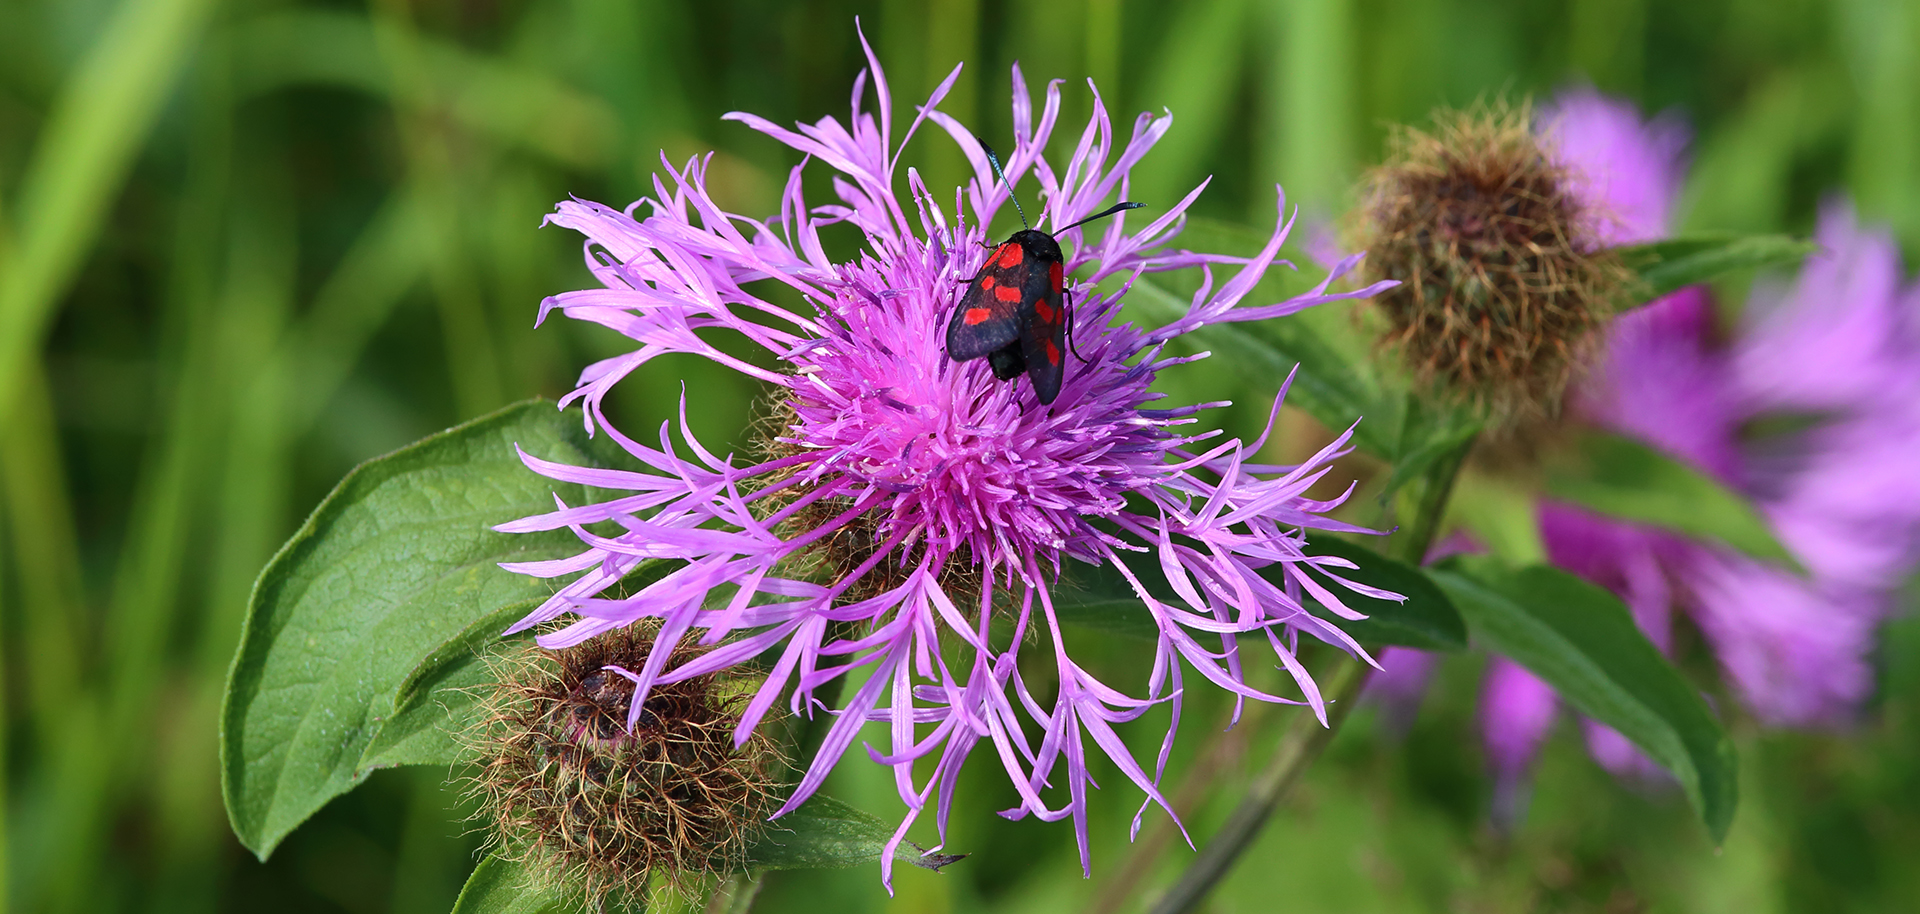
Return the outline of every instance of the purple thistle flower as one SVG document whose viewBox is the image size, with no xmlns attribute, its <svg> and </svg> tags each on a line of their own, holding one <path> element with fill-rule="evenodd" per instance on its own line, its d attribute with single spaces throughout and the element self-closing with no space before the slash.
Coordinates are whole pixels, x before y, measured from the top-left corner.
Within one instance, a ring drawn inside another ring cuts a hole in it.
<svg viewBox="0 0 1920 914">
<path fill-rule="evenodd" d="M 1902 294 L 1897 250 L 1885 232 L 1861 230 L 1844 204 L 1824 207 L 1815 239 L 1822 245 L 1790 287 L 1759 285 L 1730 344 L 1717 344 L 1712 303 L 1704 288 L 1684 289 L 1616 319 L 1600 362 L 1572 399 L 1580 417 L 1657 445 L 1753 495 L 1781 538 L 1812 572 L 1805 578 L 1714 546 L 1559 505 L 1542 504 L 1539 521 L 1551 561 L 1619 593 L 1656 646 L 1668 650 L 1675 611 L 1692 618 L 1743 703 L 1764 723 L 1787 726 L 1830 725 L 1848 720 L 1872 686 L 1867 659 L 1876 627 L 1891 612 L 1894 590 L 1920 559 L 1920 480 L 1911 471 L 1912 454 L 1920 447 L 1920 288 Z M 1612 244 L 1662 238 L 1681 176 L 1683 130 L 1661 119 L 1644 125 L 1632 107 L 1583 89 L 1566 95 L 1542 124 L 1557 140 L 1557 152 L 1597 196 L 1592 203 L 1617 221 Z M 1533 689 L 1493 677 L 1486 686 L 1483 720 L 1496 773 L 1508 778 L 1531 762 L 1533 724 L 1493 710 L 1529 701 Z M 1614 730 L 1587 722 L 1589 750 L 1608 769 L 1642 780 L 1659 770 Z M 1740 429 L 1756 419 L 1783 413 L 1816 419 L 1807 429 L 1765 441 L 1742 440 Z"/>
<path fill-rule="evenodd" d="M 766 223 L 721 211 L 707 194 L 702 159 L 655 179 L 654 195 L 620 211 L 586 201 L 563 201 L 549 221 L 584 233 L 588 264 L 605 288 L 560 293 L 541 307 L 620 330 L 639 346 L 587 368 L 562 405 L 582 403 L 588 430 L 609 433 L 644 469 L 602 471 L 522 457 L 539 474 L 633 494 L 502 524 L 509 533 L 571 528 L 586 548 L 573 558 L 505 567 L 568 582 L 510 631 L 568 620 L 538 638 L 555 649 L 646 619 L 660 628 L 652 654 L 633 676 L 638 710 L 648 689 L 771 655 L 771 671 L 744 709 L 735 738 L 743 741 L 786 692 L 792 713 L 812 715 L 822 685 L 864 671 L 779 816 L 811 797 L 868 722 L 887 722 L 891 745 L 867 755 L 892 769 L 906 811 L 895 844 L 931 801 L 943 837 L 961 764 L 984 740 L 1021 797 L 1007 817 L 1072 818 L 1087 871 L 1088 737 L 1154 803 L 1180 713 L 1184 663 L 1240 699 L 1306 704 L 1325 722 L 1324 699 L 1295 655 L 1301 632 L 1372 662 L 1356 641 L 1303 607 L 1308 597 L 1351 619 L 1338 590 L 1399 599 L 1339 576 L 1351 563 L 1308 553 L 1304 529 L 1368 532 L 1323 517 L 1339 503 L 1304 496 L 1348 445 L 1345 434 L 1301 466 L 1253 464 L 1261 445 L 1185 430 L 1204 406 L 1152 408 L 1156 373 L 1193 359 L 1163 354 L 1169 340 L 1205 325 L 1280 317 L 1321 302 L 1369 295 L 1386 285 L 1328 292 L 1360 259 L 1347 257 L 1311 293 L 1269 305 L 1241 304 L 1271 265 L 1292 223 L 1283 217 L 1257 257 L 1234 258 L 1167 249 L 1203 185 L 1133 232 L 1127 215 L 1061 236 L 1074 297 L 1073 338 L 1086 363 L 1070 362 L 1057 401 L 1042 407 L 1025 379 L 996 382 L 986 362 L 952 363 L 939 344 L 962 283 L 982 268 L 991 220 L 1009 197 L 972 133 L 936 108 L 961 71 L 956 67 L 907 126 L 901 145 L 930 122 L 952 135 L 976 173 L 947 210 L 911 168 L 902 201 L 889 88 L 870 47 L 846 125 L 830 117 L 789 130 L 747 113 L 728 115 L 806 155 L 787 182 L 779 215 Z M 601 411 L 606 392 L 641 364 L 666 353 L 696 353 L 774 388 L 783 412 L 767 456 L 745 461 L 712 453 L 689 433 L 683 393 L 679 445 L 664 425 L 654 447 L 621 435 Z M 1044 158 L 1061 106 L 1060 82 L 1049 83 L 1039 115 L 1015 66 L 1008 179 L 1038 181 L 1043 225 L 1067 225 L 1125 193 L 1129 171 L 1169 128 L 1172 116 L 1140 116 L 1120 146 L 1096 91 L 1093 114 L 1062 169 Z M 1107 686 L 1073 659 L 1048 586 L 1068 560 L 1111 564 L 1132 583 L 1161 630 L 1143 698 Z M 1117 322 L 1121 297 L 1143 273 L 1199 267 L 1204 279 L 1185 317 L 1157 330 Z M 1237 634 L 1260 631 L 1303 694 L 1295 701 L 1246 686 Z M 1113 728 L 1164 701 L 1173 714 L 1152 775 L 1134 759 Z M 649 558 L 685 562 L 630 597 L 605 596 L 607 589 Z M 815 159 L 835 169 L 836 203 L 809 204 L 801 173 Z M 866 246 L 854 261 L 833 262 L 821 242 L 826 231 L 857 233 Z M 708 336 L 733 330 L 772 356 L 756 362 L 726 353 Z M 1020 653 L 1047 642 L 1057 681 L 1034 681 Z M 1149 597 L 1145 578 L 1162 574 L 1183 606 Z M 712 649 L 676 668 L 668 655 L 690 638 Z M 804 298 L 805 310 L 774 305 L 774 293 Z M 588 528 L 610 520 L 621 529 L 610 537 Z M 878 106 L 863 108 L 870 79 Z"/>
<path fill-rule="evenodd" d="M 1868 657 L 1878 625 L 1893 613 L 1896 592 L 1920 560 L 1920 481 L 1911 470 L 1920 435 L 1920 342 L 1911 330 L 1920 314 L 1920 285 L 1902 291 L 1899 253 L 1886 230 L 1863 230 L 1843 202 L 1824 206 L 1814 238 L 1822 248 L 1809 258 L 1789 291 L 1762 285 L 1750 301 L 1729 356 L 1732 395 L 1743 421 L 1775 414 L 1815 418 L 1805 430 L 1755 441 L 1744 451 L 1743 478 L 1780 537 L 1811 572 L 1805 578 L 1720 550 L 1698 551 L 1680 576 L 1693 597 L 1694 616 L 1731 681 L 1758 717 L 1777 726 L 1820 726 L 1847 722 L 1873 686 Z"/>
<path fill-rule="evenodd" d="M 1749 310 L 1749 322 L 1725 350 L 1712 346 L 1711 304 L 1703 290 L 1685 290 L 1622 318 L 1610 342 L 1606 365 L 1584 392 L 1579 404 L 1589 419 L 1632 434 L 1690 461 L 1753 496 L 1781 538 L 1812 572 L 1805 578 L 1716 547 L 1550 505 L 1542 508 L 1543 533 L 1556 562 L 1621 593 L 1656 644 L 1666 649 L 1672 610 L 1686 611 L 1705 636 L 1726 677 L 1755 716 L 1770 724 L 1808 727 L 1847 720 L 1872 685 L 1866 662 L 1875 629 L 1892 607 L 1892 591 L 1920 556 L 1920 486 L 1907 468 L 1920 436 L 1910 399 L 1885 393 L 1916 389 L 1911 380 L 1920 368 L 1920 349 L 1892 334 L 1898 280 L 1872 284 L 1873 276 L 1898 277 L 1898 262 L 1889 246 L 1860 244 L 1849 213 L 1829 207 L 1818 234 L 1832 253 L 1810 257 L 1795 298 L 1775 305 L 1762 290 Z M 1738 429 L 1770 414 L 1805 413 L 1818 408 L 1817 421 L 1802 431 L 1765 440 L 1742 441 Z M 1620 548 L 1590 551 L 1579 544 L 1609 527 Z M 1774 354 L 1771 372 L 1740 368 L 1757 350 Z M 1805 346 L 1803 354 L 1772 334 L 1789 333 Z"/>
<path fill-rule="evenodd" d="M 1572 392 L 1573 410 L 1583 419 L 1637 437 L 1730 482 L 1740 479 L 1743 460 L 1736 434 L 1742 417 L 1737 393 L 1729 377 L 1725 354 L 1713 350 L 1714 308 L 1706 289 L 1690 286 L 1620 316 L 1609 325 L 1605 346 L 1590 376 Z"/>
</svg>

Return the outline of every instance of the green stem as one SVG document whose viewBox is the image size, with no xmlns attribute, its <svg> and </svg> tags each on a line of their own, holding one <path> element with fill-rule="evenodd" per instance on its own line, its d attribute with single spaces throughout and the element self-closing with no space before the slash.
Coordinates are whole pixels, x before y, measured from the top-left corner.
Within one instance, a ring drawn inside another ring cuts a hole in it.
<svg viewBox="0 0 1920 914">
<path fill-rule="evenodd" d="M 707 914 L 749 914 L 764 885 L 766 873 L 762 871 L 748 874 L 737 874 L 724 880 L 716 889 L 706 908 Z"/>
<path fill-rule="evenodd" d="M 1258 836 L 1277 806 L 1308 766 L 1331 741 L 1358 698 L 1372 668 L 1344 662 L 1334 681 L 1328 708 L 1328 725 L 1322 728 L 1311 714 L 1297 714 L 1267 765 L 1253 781 L 1239 805 L 1182 876 L 1179 882 L 1150 908 L 1153 914 L 1177 914 L 1195 907 L 1230 870 Z"/>
<path fill-rule="evenodd" d="M 1411 521 L 1388 540 L 1388 552 L 1393 557 L 1417 566 L 1422 565 L 1437 533 L 1461 468 L 1477 440 L 1476 436 L 1469 438 L 1435 462 L 1422 476 L 1405 487 L 1399 495 L 1403 507 L 1410 509 Z"/>
</svg>

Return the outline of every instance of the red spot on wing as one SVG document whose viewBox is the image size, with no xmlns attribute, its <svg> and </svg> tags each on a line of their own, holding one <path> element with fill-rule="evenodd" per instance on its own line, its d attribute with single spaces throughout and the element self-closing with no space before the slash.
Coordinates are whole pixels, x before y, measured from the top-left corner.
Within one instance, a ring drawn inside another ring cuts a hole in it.
<svg viewBox="0 0 1920 914">
<path fill-rule="evenodd" d="M 983 291 L 992 289 L 996 284 L 996 277 L 991 274 L 987 274 L 982 276 L 978 287 Z"/>
<path fill-rule="evenodd" d="M 1034 313 L 1042 323 L 1051 325 L 1055 320 L 1058 314 L 1057 309 L 1048 303 L 1046 299 L 1042 298 L 1035 301 L 1034 306 Z"/>
<path fill-rule="evenodd" d="M 1000 267 L 1010 269 L 1019 265 L 1023 258 L 1023 251 L 1020 245 L 1012 243 L 1008 243 L 1001 246 L 996 259 Z"/>
<path fill-rule="evenodd" d="M 1051 339 L 1045 340 L 1045 357 L 1050 365 L 1059 365 L 1061 360 L 1059 348 Z"/>
<path fill-rule="evenodd" d="M 1049 265 L 1049 276 L 1052 289 L 1057 291 L 1063 289 L 1063 265 L 1059 262 L 1054 262 Z"/>
<path fill-rule="evenodd" d="M 988 309 L 977 307 L 966 309 L 963 318 L 964 323 L 969 326 L 977 325 L 990 319 L 993 315 Z"/>
<path fill-rule="evenodd" d="M 994 294 L 997 299 L 1003 302 L 1016 302 L 1020 297 L 1020 290 L 1014 286 L 1000 286 L 994 290 Z"/>
</svg>

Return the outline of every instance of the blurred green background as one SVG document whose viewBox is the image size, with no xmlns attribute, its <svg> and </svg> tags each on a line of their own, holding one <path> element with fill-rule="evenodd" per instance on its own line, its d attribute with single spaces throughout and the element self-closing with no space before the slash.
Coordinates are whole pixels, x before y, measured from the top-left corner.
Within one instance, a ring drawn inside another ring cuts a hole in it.
<svg viewBox="0 0 1920 914">
<path fill-rule="evenodd" d="M 213 720 L 251 579 L 305 513 L 354 463 L 520 397 L 563 394 L 582 365 L 621 349 L 621 340 L 562 320 L 532 328 L 541 296 L 588 283 L 576 237 L 537 224 L 564 194 L 623 204 L 645 192 L 662 148 L 677 160 L 713 148 L 714 194 L 736 212 L 766 214 L 795 154 L 718 115 L 744 108 L 783 122 L 841 116 L 861 61 L 853 17 L 874 41 L 904 113 L 959 60 L 969 65 L 945 107 L 992 142 L 1008 143 L 1007 67 L 1018 59 L 1032 82 L 1068 79 L 1063 133 L 1078 135 L 1091 75 L 1123 125 L 1139 110 L 1173 110 L 1175 129 L 1136 175 L 1132 199 L 1165 201 L 1214 174 L 1196 212 L 1229 220 L 1270 220 L 1275 181 L 1312 216 L 1336 215 L 1391 124 L 1492 95 L 1543 97 L 1579 81 L 1684 117 L 1696 130 L 1686 227 L 1806 233 L 1823 194 L 1849 192 L 1867 218 L 1893 224 L 1910 260 L 1920 245 L 1920 7 L 1914 0 L 1647 3 L 1643 0 L 1192 0 L 673 2 L 666 0 L 375 0 L 371 3 L 180 0 L 3 0 L 0 13 L 0 593 L 4 606 L 5 903 L 15 911 L 447 911 L 480 842 L 459 820 L 443 771 L 386 771 L 309 823 L 263 865 L 232 840 L 219 802 Z M 1367 712 L 1353 723 L 1213 903 L 1218 911 L 1823 911 L 1912 909 L 1920 880 L 1920 626 L 1901 620 L 1887 630 L 1878 696 L 1851 733 L 1766 735 L 1735 718 L 1745 782 L 1734 833 L 1716 852 L 1679 797 L 1622 788 L 1588 762 L 1570 725 L 1549 748 L 1526 822 L 1512 835 L 1493 830 L 1472 721 L 1477 657 L 1453 658 L 1411 728 Z M 1125 844 L 1136 794 L 1110 769 L 1094 812 L 1094 880 L 1081 880 L 1069 826 L 998 820 L 1013 795 L 979 759 L 969 770 L 949 847 L 975 855 L 941 875 L 904 872 L 890 901 L 872 868 L 772 876 L 759 911 L 1135 910 L 1188 856 L 1176 841 L 1154 860 Z M 1185 795 L 1196 837 L 1220 821 L 1239 782 L 1271 747 L 1278 711 L 1220 738 L 1218 704 L 1195 703 L 1169 784 L 1207 760 Z M 666 419 L 683 380 L 701 392 L 694 427 L 709 442 L 736 441 L 759 390 L 694 361 L 661 359 L 631 380 L 616 407 L 635 430 Z M 882 769 L 852 762 L 828 789 L 889 818 L 899 808 Z M 931 132 L 910 156 L 940 188 L 960 177 L 959 155 Z M 1139 646 L 1086 638 L 1112 682 L 1133 684 Z M 1229 397 L 1238 383 L 1218 366 L 1202 378 Z M 1164 816 L 1152 816 L 1142 840 L 1168 839 Z"/>
</svg>

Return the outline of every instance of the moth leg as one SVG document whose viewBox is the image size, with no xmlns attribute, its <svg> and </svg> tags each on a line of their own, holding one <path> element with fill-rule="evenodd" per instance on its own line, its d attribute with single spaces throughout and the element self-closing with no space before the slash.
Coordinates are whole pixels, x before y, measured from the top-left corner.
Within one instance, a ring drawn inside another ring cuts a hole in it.
<svg viewBox="0 0 1920 914">
<path fill-rule="evenodd" d="M 1065 323 L 1065 334 L 1068 348 L 1083 364 L 1090 361 L 1078 353 L 1074 346 L 1073 298 L 1070 286 L 1063 284 L 1062 292 L 1063 298 L 1063 313 L 1062 318 Z"/>
</svg>

